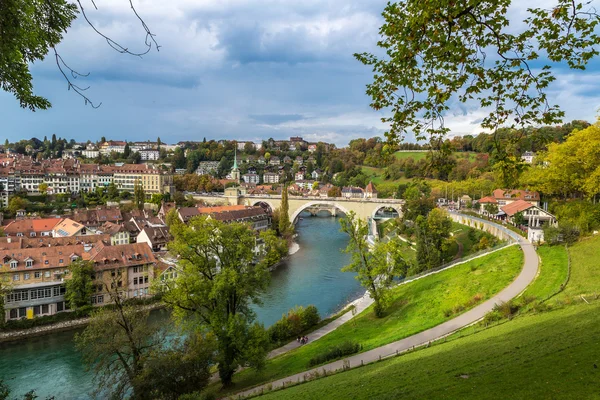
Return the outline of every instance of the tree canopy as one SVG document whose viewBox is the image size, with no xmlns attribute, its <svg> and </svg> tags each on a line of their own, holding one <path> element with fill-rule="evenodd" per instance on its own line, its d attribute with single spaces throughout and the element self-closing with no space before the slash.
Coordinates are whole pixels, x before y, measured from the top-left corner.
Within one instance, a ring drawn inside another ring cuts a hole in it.
<svg viewBox="0 0 600 400">
<path fill-rule="evenodd" d="M 193 218 L 185 225 L 171 213 L 168 219 L 173 240 L 169 245 L 169 250 L 179 256 L 179 264 L 180 271 L 175 281 L 169 282 L 164 286 L 163 300 L 173 308 L 175 315 L 183 325 L 210 332 L 217 338 L 217 349 L 216 356 L 220 378 L 224 385 L 229 385 L 234 372 L 240 364 L 247 363 L 254 366 L 261 366 L 265 359 L 268 342 L 268 337 L 263 327 L 255 322 L 255 314 L 251 307 L 251 303 L 260 303 L 260 296 L 267 287 L 270 277 L 266 262 L 255 262 L 256 235 L 248 225 L 239 223 L 228 224 L 203 216 Z"/>
<path fill-rule="evenodd" d="M 380 30 L 382 38 L 377 45 L 386 52 L 384 56 L 365 53 L 355 55 L 358 60 L 374 69 L 374 80 L 367 87 L 367 93 L 372 99 L 371 106 L 377 110 L 390 110 L 392 115 L 383 119 L 391 125 L 386 137 L 396 145 L 406 132 L 412 131 L 418 140 L 442 137 L 449 131 L 443 119 L 457 102 L 479 106 L 488 112 L 481 122 L 482 127 L 495 131 L 502 126 L 521 129 L 533 124 L 553 124 L 559 122 L 564 114 L 557 105 L 550 105 L 546 92 L 549 86 L 555 79 L 550 63 L 559 63 L 575 70 L 583 70 L 591 58 L 598 54 L 597 46 L 600 42 L 600 38 L 595 31 L 600 19 L 594 8 L 589 3 L 572 0 L 555 0 L 543 8 L 527 8 L 525 20 L 519 25 L 509 19 L 510 0 L 487 1 L 479 0 L 408 0 L 397 2 L 389 2 L 383 12 L 384 23 Z M 505 151 L 502 147 L 496 145 L 496 150 L 503 159 Z"/>
</svg>

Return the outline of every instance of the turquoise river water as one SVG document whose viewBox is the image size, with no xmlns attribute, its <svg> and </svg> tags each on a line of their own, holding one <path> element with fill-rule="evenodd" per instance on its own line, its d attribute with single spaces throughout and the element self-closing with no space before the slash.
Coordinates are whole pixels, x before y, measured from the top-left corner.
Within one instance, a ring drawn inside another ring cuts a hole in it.
<svg viewBox="0 0 600 400">
<path fill-rule="evenodd" d="M 275 322 L 288 310 L 297 305 L 316 305 L 323 318 L 339 310 L 350 301 L 360 296 L 364 291 L 351 273 L 341 273 L 340 268 L 349 263 L 349 255 L 340 251 L 347 246 L 347 236 L 339 231 L 339 220 L 329 217 L 318 218 L 305 216 L 296 226 L 300 248 L 272 273 L 272 283 L 263 298 L 263 305 L 255 307 L 259 320 L 267 326 Z M 0 345 L 0 377 L 11 387 L 13 397 L 34 389 L 40 397 L 53 396 L 57 399 L 88 399 L 93 388 L 92 377 L 85 370 L 80 357 L 74 348 L 73 337 L 77 331 L 67 331 Z M 165 311 L 153 313 L 152 317 L 156 323 L 167 322 L 168 315 Z"/>
</svg>

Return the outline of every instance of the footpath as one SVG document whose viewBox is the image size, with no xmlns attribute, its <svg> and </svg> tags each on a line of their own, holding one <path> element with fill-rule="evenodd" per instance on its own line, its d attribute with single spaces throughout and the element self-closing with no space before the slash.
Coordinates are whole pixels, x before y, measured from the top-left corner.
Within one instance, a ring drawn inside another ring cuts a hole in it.
<svg viewBox="0 0 600 400">
<path fill-rule="evenodd" d="M 424 345 L 449 335 L 480 320 L 498 304 L 503 302 L 507 302 L 516 297 L 534 280 L 538 270 L 539 260 L 534 247 L 530 242 L 499 225 L 491 222 L 485 221 L 508 234 L 521 248 L 524 254 L 524 263 L 523 268 L 515 280 L 498 294 L 481 304 L 461 315 L 437 326 L 406 338 L 359 354 L 277 380 L 235 394 L 230 398 L 235 398 L 261 394 L 266 390 L 274 390 L 290 384 L 305 381 L 311 376 L 349 369 L 369 363 L 381 360 Z M 325 335 L 353 317 L 352 313 L 347 313 L 338 319 L 347 318 L 338 323 L 334 328 L 330 329 L 337 320 L 319 329 L 321 336 L 314 335 L 314 340 Z M 287 345 L 273 351 L 269 354 L 270 358 L 282 354 L 299 346 L 295 341 Z M 370 303 L 366 300 L 362 306 L 362 311 L 373 302 L 369 297 Z M 464 216 L 474 220 L 480 220 L 477 218 Z M 430 274 L 426 274 L 415 279 L 419 279 Z M 312 342 L 313 334 L 309 338 Z M 460 263 L 445 268 L 450 268 Z"/>
</svg>

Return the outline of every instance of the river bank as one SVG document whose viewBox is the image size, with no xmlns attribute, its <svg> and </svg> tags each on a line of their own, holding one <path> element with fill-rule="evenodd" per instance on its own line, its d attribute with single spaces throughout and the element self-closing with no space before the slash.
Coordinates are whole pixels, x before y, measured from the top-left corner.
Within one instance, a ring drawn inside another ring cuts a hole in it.
<svg viewBox="0 0 600 400">
<path fill-rule="evenodd" d="M 83 328 L 89 323 L 90 317 L 85 317 L 83 318 L 78 318 L 45 325 L 42 325 L 30 328 L 18 330 L 11 330 L 0 332 L 0 343 L 5 343 L 9 342 L 61 332 Z M 164 308 L 165 306 L 161 303 L 157 303 L 153 304 L 142 306 L 140 306 L 150 311 Z"/>
</svg>

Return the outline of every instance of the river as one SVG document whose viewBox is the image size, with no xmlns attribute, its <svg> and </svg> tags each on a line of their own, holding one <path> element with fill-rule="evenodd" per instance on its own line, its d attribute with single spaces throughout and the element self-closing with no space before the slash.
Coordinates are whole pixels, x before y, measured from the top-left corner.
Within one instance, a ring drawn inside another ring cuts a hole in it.
<svg viewBox="0 0 600 400">
<path fill-rule="evenodd" d="M 263 298 L 263 304 L 255 307 L 259 321 L 267 326 L 273 324 L 288 310 L 297 305 L 315 305 L 323 318 L 341 309 L 343 305 L 360 296 L 364 291 L 351 273 L 341 273 L 340 268 L 349 263 L 350 255 L 340 252 L 348 243 L 347 236 L 339 231 L 339 220 L 329 217 L 317 217 L 303 216 L 296 227 L 300 249 L 292 255 L 273 272 L 271 284 Z M 32 389 L 42 398 L 53 395 L 57 399 L 89 399 L 88 395 L 93 389 L 92 376 L 84 370 L 80 356 L 74 349 L 73 338 L 76 331 L 67 331 L 0 345 L 0 378 L 4 379 L 12 390 L 12 396 L 21 395 Z M 166 311 L 153 314 L 153 318 L 159 321 L 167 321 Z"/>
</svg>

